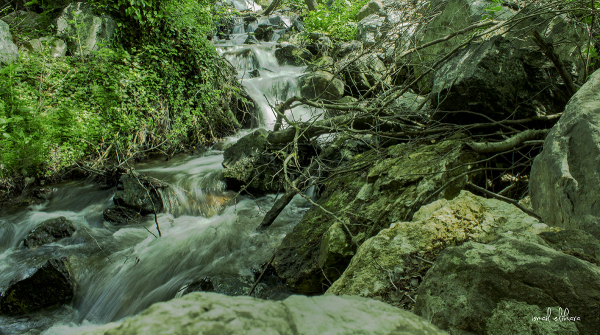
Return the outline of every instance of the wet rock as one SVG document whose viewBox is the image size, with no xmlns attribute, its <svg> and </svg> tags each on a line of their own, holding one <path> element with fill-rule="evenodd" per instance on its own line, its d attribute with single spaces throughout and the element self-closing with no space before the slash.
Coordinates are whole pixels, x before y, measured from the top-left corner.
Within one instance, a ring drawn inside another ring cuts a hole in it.
<svg viewBox="0 0 600 335">
<path fill-rule="evenodd" d="M 19 59 L 19 54 L 17 46 L 13 43 L 12 36 L 9 30 L 9 26 L 4 21 L 0 21 L 0 50 L 2 51 L 0 54 L 0 66 L 10 63 L 17 62 Z"/>
<path fill-rule="evenodd" d="M 187 286 L 183 294 L 188 294 L 194 292 L 213 292 L 230 296 L 234 296 L 247 295 L 250 291 L 256 279 L 252 276 L 246 276 L 244 277 L 206 277 Z M 259 291 L 253 292 L 253 295 L 260 292 L 263 286 L 256 285 Z"/>
<path fill-rule="evenodd" d="M 538 235 L 551 247 L 556 250 L 575 257 L 589 262 L 593 264 L 600 265 L 600 242 L 590 234 L 584 231 L 576 229 L 569 229 L 556 232 L 543 232 Z"/>
<path fill-rule="evenodd" d="M 382 34 L 381 30 L 385 20 L 386 19 L 375 14 L 373 14 L 364 18 L 358 23 L 356 40 L 361 42 L 365 47 L 369 47 L 375 44 L 381 38 Z"/>
<path fill-rule="evenodd" d="M 329 286 L 328 281 L 333 282 L 341 276 L 356 251 L 357 246 L 394 222 L 409 220 L 426 200 L 453 199 L 464 186 L 466 181 L 461 179 L 432 199 L 428 199 L 432 193 L 452 178 L 475 167 L 467 163 L 477 161 L 477 156 L 462 149 L 462 142 L 448 141 L 433 145 L 411 146 L 403 144 L 389 147 L 386 153 L 386 159 L 376 160 L 376 153 L 372 150 L 356 155 L 350 160 L 348 168 L 351 172 L 341 173 L 330 179 L 323 185 L 325 189 L 318 202 L 326 210 L 337 213 L 339 219 L 346 223 L 354 237 L 349 236 L 344 226 L 316 206 L 309 209 L 291 233 L 286 236 L 277 250 L 273 263 L 278 276 L 294 289 L 303 294 L 325 292 Z"/>
<path fill-rule="evenodd" d="M 471 333 L 484 334 L 488 332 L 488 322 L 500 306 L 501 301 L 513 300 L 537 306 L 542 310 L 542 315 L 529 316 L 545 317 L 547 308 L 551 308 L 551 320 L 559 315 L 558 307 L 569 309 L 569 317 L 580 318 L 572 321 L 563 321 L 558 323 L 574 323 L 581 334 L 592 334 L 597 332 L 600 321 L 600 267 L 535 243 L 509 238 L 503 238 L 488 244 L 468 242 L 461 246 L 448 248 L 438 258 L 435 264 L 426 275 L 420 287 L 414 312 L 424 317 L 442 329 L 450 330 L 451 333 Z"/>
<path fill-rule="evenodd" d="M 324 334 L 371 334 L 375 335 L 394 334 L 411 334 L 428 335 L 445 334 L 425 320 L 409 312 L 372 300 L 356 297 L 316 296 L 316 297 L 293 296 L 281 301 L 261 300 L 249 297 L 230 297 L 212 293 L 193 293 L 177 299 L 155 304 L 140 314 L 126 320 L 106 325 L 86 328 L 87 334 L 135 334 L 149 331 L 153 334 L 175 333 L 180 334 L 204 333 L 211 334 L 293 334 L 303 335 Z"/>
<path fill-rule="evenodd" d="M 512 117 L 519 119 L 539 115 L 548 115 L 562 112 L 569 98 L 566 88 L 552 64 L 541 52 L 518 48 L 510 41 L 502 37 L 496 37 L 491 40 L 465 47 L 436 69 L 431 90 L 432 102 L 440 109 L 446 111 L 467 110 L 484 114 L 496 120 Z M 444 116 L 444 122 L 473 122 L 473 114 L 450 114 Z"/>
<path fill-rule="evenodd" d="M 254 32 L 254 37 L 260 41 L 263 41 L 268 42 L 272 40 L 274 33 L 274 29 L 272 26 L 265 24 L 260 24 L 256 29 Z"/>
<path fill-rule="evenodd" d="M 259 129 L 254 132 L 241 138 L 237 143 L 228 148 L 224 152 L 223 171 L 223 175 L 229 190 L 238 191 L 244 187 L 245 191 L 255 195 L 259 195 L 278 192 L 284 189 L 284 182 L 281 177 L 281 174 L 277 175 L 279 169 L 276 165 L 279 161 L 270 153 L 267 138 L 268 132 L 263 129 Z"/>
<path fill-rule="evenodd" d="M 163 209 L 163 202 L 159 190 L 167 188 L 167 184 L 153 178 L 146 177 L 141 175 L 134 176 L 127 174 L 123 174 L 119 180 L 117 187 L 117 191 L 113 198 L 115 205 L 126 207 L 138 212 L 142 215 L 161 212 Z"/>
<path fill-rule="evenodd" d="M 66 43 L 62 40 L 52 37 L 43 37 L 38 39 L 34 39 L 26 42 L 23 45 L 23 49 L 29 52 L 35 52 L 45 54 L 55 58 L 59 57 L 63 57 L 66 55 L 67 47 Z"/>
<path fill-rule="evenodd" d="M 532 205 L 535 211 L 540 214 L 545 222 L 568 229 L 579 229 L 589 232 L 600 240 L 600 173 L 598 161 L 600 157 L 600 135 L 597 130 L 600 125 L 600 93 L 598 89 L 600 82 L 600 71 L 596 71 L 571 99 L 565 109 L 559 121 L 552 129 L 545 139 L 543 150 L 536 158 L 532 166 L 530 184 L 530 193 Z"/>
<path fill-rule="evenodd" d="M 66 237 L 70 237 L 75 232 L 76 228 L 74 224 L 63 216 L 53 219 L 47 220 L 40 224 L 33 230 L 29 232 L 27 236 L 24 240 L 25 247 L 30 248 L 36 248 L 44 244 L 52 243 Z"/>
<path fill-rule="evenodd" d="M 356 14 L 355 19 L 356 21 L 360 21 L 366 17 L 370 15 L 376 14 L 380 14 L 382 11 L 384 6 L 383 5 L 380 1 L 370 1 L 362 7 L 360 11 Z M 380 15 L 383 16 L 385 15 Z"/>
<path fill-rule="evenodd" d="M 332 47 L 332 43 L 330 39 L 328 37 L 322 36 L 324 37 L 320 37 L 305 47 L 310 53 L 316 56 L 322 56 L 327 55 L 329 51 Z"/>
<path fill-rule="evenodd" d="M 341 59 L 345 57 L 351 53 L 358 53 L 362 52 L 363 48 L 363 46 L 361 42 L 354 40 L 353 41 L 347 42 L 338 43 L 334 48 L 332 52 L 332 56 L 337 59 Z"/>
<path fill-rule="evenodd" d="M 295 45 L 289 44 L 275 50 L 275 56 L 279 64 L 280 65 L 303 66 L 308 64 L 312 59 L 312 54 L 308 51 Z"/>
<path fill-rule="evenodd" d="M 245 40 L 244 44 L 251 44 L 249 45 L 256 44 L 260 44 L 260 42 L 256 37 L 255 35 L 249 35 L 247 39 Z"/>
<path fill-rule="evenodd" d="M 0 313 L 10 315 L 29 313 L 50 306 L 67 303 L 71 301 L 74 295 L 74 283 L 64 260 L 56 259 L 52 259 L 47 261 L 40 267 L 32 271 L 28 277 L 15 281 L 8 285 L 0 297 Z"/>
<path fill-rule="evenodd" d="M 250 72 L 249 73 L 249 78 L 255 78 L 260 77 L 260 71 L 257 69 L 254 70 Z"/>
<path fill-rule="evenodd" d="M 551 228 L 526 214 L 513 205 L 494 199 L 485 199 L 463 190 L 457 197 L 451 200 L 442 199 L 420 208 L 415 214 L 412 222 L 398 222 L 363 243 L 342 276 L 328 289 L 327 294 L 346 295 L 358 295 L 366 297 L 379 297 L 387 302 L 401 307 L 410 308 L 412 303 L 408 296 L 414 296 L 418 285 L 413 285 L 410 280 L 426 272 L 439 253 L 449 246 L 460 244 L 468 240 L 483 242 L 489 242 L 508 232 L 510 236 L 528 240 L 541 241 L 534 235 L 541 232 L 551 231 Z M 399 294 L 401 299 L 394 300 Z M 377 258 L 377 263 L 371 261 Z"/>
<path fill-rule="evenodd" d="M 115 225 L 125 225 L 139 223 L 141 219 L 141 215 L 133 209 L 121 206 L 113 205 L 104 210 L 103 215 L 104 220 L 111 223 Z"/>
<path fill-rule="evenodd" d="M 390 85 L 391 83 L 389 76 L 384 77 L 387 71 L 387 67 L 385 65 L 376 54 L 367 54 L 355 60 L 352 54 L 341 61 L 342 64 L 353 62 L 347 66 L 344 72 L 345 82 L 353 96 L 357 97 L 365 93 L 375 85 L 382 81 L 384 85 Z"/>
<path fill-rule="evenodd" d="M 111 42 L 113 36 L 117 25 L 112 17 L 101 17 L 94 15 L 89 5 L 81 2 L 72 3 L 63 10 L 56 22 L 57 32 L 57 36 L 66 41 L 70 54 L 77 55 L 81 54 L 86 55 L 93 51 L 98 49 L 102 45 L 106 45 Z"/>
<path fill-rule="evenodd" d="M 343 97 L 344 93 L 344 81 L 334 77 L 331 73 L 323 71 L 317 71 L 301 76 L 299 80 L 300 89 L 302 97 L 309 99 L 314 99 L 337 100 Z"/>
</svg>

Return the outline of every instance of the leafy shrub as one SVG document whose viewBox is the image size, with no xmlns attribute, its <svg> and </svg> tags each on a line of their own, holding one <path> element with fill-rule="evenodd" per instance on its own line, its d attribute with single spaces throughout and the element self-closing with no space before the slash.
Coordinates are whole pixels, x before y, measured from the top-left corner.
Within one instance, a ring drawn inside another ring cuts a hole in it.
<svg viewBox="0 0 600 335">
<path fill-rule="evenodd" d="M 360 10 L 369 0 L 353 0 L 349 7 L 345 0 L 335 0 L 329 9 L 323 3 L 319 4 L 317 10 L 309 12 L 304 20 L 304 25 L 309 32 L 314 32 L 329 33 L 330 37 L 341 40 L 348 41 L 354 39 L 356 36 L 357 29 L 355 25 L 347 24 L 350 22 L 355 22 L 356 15 Z"/>
</svg>

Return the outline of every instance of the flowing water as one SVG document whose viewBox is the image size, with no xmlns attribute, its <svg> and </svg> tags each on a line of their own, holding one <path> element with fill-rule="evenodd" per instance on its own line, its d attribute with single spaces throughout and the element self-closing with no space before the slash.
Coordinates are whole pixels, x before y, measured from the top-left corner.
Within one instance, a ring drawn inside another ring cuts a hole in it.
<svg viewBox="0 0 600 335">
<path fill-rule="evenodd" d="M 84 324 L 102 324 L 136 314 L 156 302 L 172 299 L 186 285 L 206 276 L 252 276 L 254 271 L 269 260 L 275 248 L 300 219 L 307 208 L 307 204 L 302 198 L 296 197 L 269 229 L 257 232 L 256 228 L 275 199 L 275 195 L 256 198 L 240 196 L 236 198 L 227 188 L 222 177 L 222 148 L 225 144 L 221 143 L 200 155 L 174 157 L 169 161 L 150 161 L 136 165 L 136 170 L 170 183 L 172 187 L 163 192 L 165 212 L 156 217 L 163 236 L 157 239 L 154 216 L 146 216 L 141 224 L 118 228 L 104 221 L 101 212 L 111 205 L 115 189 L 102 190 L 96 185 L 81 181 L 54 185 L 55 190 L 51 199 L 42 204 L 0 218 L 0 290 L 11 282 L 29 276 L 35 267 L 52 258 L 67 258 L 77 285 L 75 297 L 71 305 L 15 317 L 0 316 L 0 334 L 38 334 L 54 324 L 46 333 L 59 335 L 67 328 L 72 330 Z M 257 27 L 250 23 L 245 30 L 242 23 L 230 40 L 216 42 L 217 50 L 238 69 L 240 78 L 248 92 L 258 104 L 264 127 L 271 128 L 275 119 L 269 107 L 299 93 L 296 79 L 304 69 L 300 67 L 279 66 L 274 56 L 275 42 L 249 46 L 239 44 L 241 37 Z M 43 221 L 62 216 L 76 223 L 77 229 L 73 236 L 32 250 L 25 248 L 22 241 L 30 231 Z M 298 108 L 289 113 L 290 118 L 306 120 L 311 116 L 311 110 Z M 245 131 L 225 140 L 230 143 L 249 132 Z M 250 78 L 249 73 L 258 70 L 259 77 Z"/>
</svg>

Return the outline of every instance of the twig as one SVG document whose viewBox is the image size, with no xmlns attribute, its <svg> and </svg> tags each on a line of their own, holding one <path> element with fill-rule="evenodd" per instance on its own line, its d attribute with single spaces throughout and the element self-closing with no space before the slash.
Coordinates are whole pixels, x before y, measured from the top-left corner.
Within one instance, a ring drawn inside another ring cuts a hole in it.
<svg viewBox="0 0 600 335">
<path fill-rule="evenodd" d="M 467 183 L 468 186 L 489 196 L 493 197 L 497 199 L 514 205 L 521 210 L 527 214 L 539 220 L 540 221 L 542 221 L 542 218 L 534 212 L 527 209 L 514 200 L 500 195 L 492 192 L 468 182 Z"/>
<path fill-rule="evenodd" d="M 265 266 L 259 277 L 255 282 L 251 288 L 247 295 L 250 296 L 253 292 L 256 287 L 260 282 L 262 278 L 273 261 L 275 257 L 275 251 L 267 264 Z"/>
<path fill-rule="evenodd" d="M 88 234 L 95 242 L 98 247 L 103 253 L 109 262 L 110 263 L 114 265 L 114 264 L 110 259 L 106 252 L 102 249 L 95 237 L 90 234 L 88 230 L 84 227 L 84 229 Z"/>
</svg>

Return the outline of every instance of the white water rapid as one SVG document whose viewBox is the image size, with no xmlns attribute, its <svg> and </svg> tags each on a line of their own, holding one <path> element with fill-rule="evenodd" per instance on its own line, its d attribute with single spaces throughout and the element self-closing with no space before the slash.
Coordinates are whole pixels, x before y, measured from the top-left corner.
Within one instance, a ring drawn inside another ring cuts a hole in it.
<svg viewBox="0 0 600 335">
<path fill-rule="evenodd" d="M 96 185 L 83 182 L 73 182 L 56 185 L 53 197 L 44 203 L 0 218 L 0 289 L 7 287 L 11 281 L 27 277 L 35 267 L 52 258 L 67 258 L 77 286 L 73 304 L 20 316 L 0 316 L 0 334 L 64 334 L 67 330 L 74 331 L 90 324 L 103 324 L 136 314 L 154 303 L 174 298 L 184 286 L 207 276 L 253 276 L 252 271 L 267 262 L 282 239 L 300 219 L 307 208 L 307 203 L 297 196 L 269 229 L 257 232 L 256 228 L 275 199 L 275 194 L 260 198 L 240 197 L 235 201 L 222 180 L 222 144 L 198 155 L 176 157 L 168 161 L 151 161 L 135 166 L 137 171 L 150 175 L 174 185 L 164 196 L 170 200 L 164 204 L 167 213 L 158 214 L 157 219 L 163 237 L 155 237 L 150 232 L 156 233 L 154 216 L 145 216 L 141 224 L 118 228 L 104 221 L 102 213 L 111 204 L 115 189 L 102 190 Z M 239 45 L 256 26 L 254 21 L 245 28 L 242 23 L 234 29 L 237 34 L 227 41 L 216 41 L 217 50 L 237 68 L 243 84 L 252 98 L 258 103 L 265 127 L 271 129 L 275 118 L 269 107 L 299 93 L 296 79 L 305 68 L 278 65 L 274 56 L 276 41 L 257 45 Z M 30 250 L 23 246 L 23 240 L 30 231 L 43 221 L 62 216 L 72 221 L 78 227 L 73 236 Z M 310 114 L 310 110 L 298 108 L 288 114 L 290 118 L 306 120 Z M 248 133 L 247 131 L 225 140 L 231 142 Z M 256 70 L 259 76 L 251 79 L 249 73 Z"/>
</svg>

